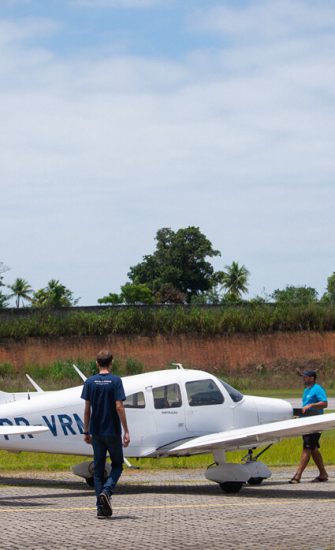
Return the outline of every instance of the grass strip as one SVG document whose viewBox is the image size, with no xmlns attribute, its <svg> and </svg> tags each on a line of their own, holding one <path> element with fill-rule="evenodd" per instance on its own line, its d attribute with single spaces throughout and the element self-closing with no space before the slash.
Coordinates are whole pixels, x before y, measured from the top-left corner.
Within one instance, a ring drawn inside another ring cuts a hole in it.
<svg viewBox="0 0 335 550">
<path fill-rule="evenodd" d="M 22 471 L 26 470 L 35 471 L 66 471 L 70 470 L 72 466 L 86 460 L 90 460 L 90 458 L 73 455 L 21 452 L 22 453 L 12 453 L 5 451 L 0 451 L 0 471 Z M 129 459 L 133 466 L 137 466 L 144 469 L 181 469 L 206 468 L 209 464 L 213 463 L 213 456 L 209 454 L 207 455 L 196 455 L 189 457 L 173 457 L 158 459 L 151 458 Z M 302 437 L 295 437 L 297 438 L 286 439 L 274 445 L 262 455 L 262 459 L 268 466 L 290 466 L 295 465 L 299 462 L 302 446 Z M 325 463 L 329 465 L 335 464 L 335 431 L 330 431 L 322 434 L 321 441 L 321 450 Z M 246 453 L 246 451 L 227 452 L 227 462 L 240 463 L 242 458 Z"/>
</svg>

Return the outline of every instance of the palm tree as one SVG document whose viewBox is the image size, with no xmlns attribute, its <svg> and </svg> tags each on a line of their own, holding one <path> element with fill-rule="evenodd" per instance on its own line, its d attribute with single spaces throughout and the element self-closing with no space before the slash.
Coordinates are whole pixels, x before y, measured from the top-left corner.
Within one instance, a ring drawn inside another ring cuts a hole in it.
<svg viewBox="0 0 335 550">
<path fill-rule="evenodd" d="M 74 299 L 72 291 L 68 289 L 58 280 L 53 279 L 48 282 L 48 286 L 35 292 L 31 302 L 34 307 L 52 307 L 50 308 L 68 307 L 76 305 L 80 299 Z"/>
<path fill-rule="evenodd" d="M 243 264 L 240 268 L 238 262 L 233 261 L 231 266 L 225 266 L 227 271 L 223 273 L 222 280 L 223 286 L 227 291 L 227 296 L 234 301 L 238 301 L 244 293 L 248 293 L 248 282 L 249 272 Z"/>
<path fill-rule="evenodd" d="M 8 296 L 9 298 L 16 297 L 16 307 L 19 308 L 20 306 L 20 300 L 26 300 L 31 301 L 31 297 L 30 296 L 33 292 L 33 290 L 27 281 L 21 278 L 17 278 L 13 284 L 12 285 L 8 285 L 8 287 L 12 292 L 13 293 Z"/>
</svg>

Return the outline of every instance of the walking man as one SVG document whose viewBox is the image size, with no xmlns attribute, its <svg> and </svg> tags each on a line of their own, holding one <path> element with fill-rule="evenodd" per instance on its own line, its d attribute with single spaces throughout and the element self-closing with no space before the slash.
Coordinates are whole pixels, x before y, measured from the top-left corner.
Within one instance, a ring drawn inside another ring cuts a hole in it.
<svg viewBox="0 0 335 550">
<path fill-rule="evenodd" d="M 90 377 L 85 381 L 81 396 L 85 400 L 84 419 L 84 441 L 93 446 L 94 460 L 94 482 L 97 499 L 97 518 L 102 519 L 109 518 L 112 514 L 111 497 L 122 472 L 123 464 L 123 455 L 121 431 L 121 424 L 123 429 L 123 446 L 127 447 L 130 441 L 125 411 L 123 402 L 126 398 L 121 378 L 111 373 L 110 370 L 112 365 L 113 357 L 109 350 L 103 350 L 98 353 L 96 362 L 99 373 Z M 110 474 L 105 482 L 105 468 L 107 451 L 109 453 L 112 465 Z"/>
<path fill-rule="evenodd" d="M 302 398 L 302 417 L 320 414 L 324 414 L 324 410 L 328 405 L 327 396 L 323 387 L 316 383 L 316 372 L 313 370 L 305 370 L 302 375 L 305 387 Z M 322 433 L 312 433 L 303 436 L 303 448 L 298 468 L 294 476 L 288 483 L 294 484 L 299 483 L 303 472 L 312 456 L 313 459 L 319 471 L 319 475 L 311 481 L 316 482 L 324 482 L 328 481 L 328 475 L 325 469 L 322 456 L 319 450 L 319 440 Z"/>
</svg>

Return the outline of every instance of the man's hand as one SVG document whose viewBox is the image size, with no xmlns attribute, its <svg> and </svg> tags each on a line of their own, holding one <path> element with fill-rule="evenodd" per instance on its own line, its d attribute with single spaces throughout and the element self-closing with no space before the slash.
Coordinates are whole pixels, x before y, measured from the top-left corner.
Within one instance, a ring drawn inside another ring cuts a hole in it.
<svg viewBox="0 0 335 550">
<path fill-rule="evenodd" d="M 303 407 L 302 408 L 302 414 L 305 414 L 311 407 L 311 405 L 307 405 Z"/>
<path fill-rule="evenodd" d="M 91 444 L 92 442 L 92 438 L 90 434 L 85 434 L 84 436 L 84 440 L 87 444 Z"/>
<path fill-rule="evenodd" d="M 126 447 L 129 445 L 130 441 L 130 437 L 128 432 L 125 432 L 123 436 L 123 446 Z"/>
</svg>

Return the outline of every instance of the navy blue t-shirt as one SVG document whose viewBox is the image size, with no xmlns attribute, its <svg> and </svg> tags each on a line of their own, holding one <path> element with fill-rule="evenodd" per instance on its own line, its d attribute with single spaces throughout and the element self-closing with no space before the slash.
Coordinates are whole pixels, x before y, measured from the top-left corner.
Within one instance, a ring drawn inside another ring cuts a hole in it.
<svg viewBox="0 0 335 550">
<path fill-rule="evenodd" d="M 91 435 L 113 436 L 121 434 L 121 425 L 119 417 L 116 410 L 115 401 L 123 401 L 126 399 L 122 382 L 120 377 L 110 373 L 105 374 L 97 374 L 88 378 L 85 382 L 82 391 L 81 398 L 90 402 L 91 410 L 90 424 L 89 431 Z"/>
</svg>

